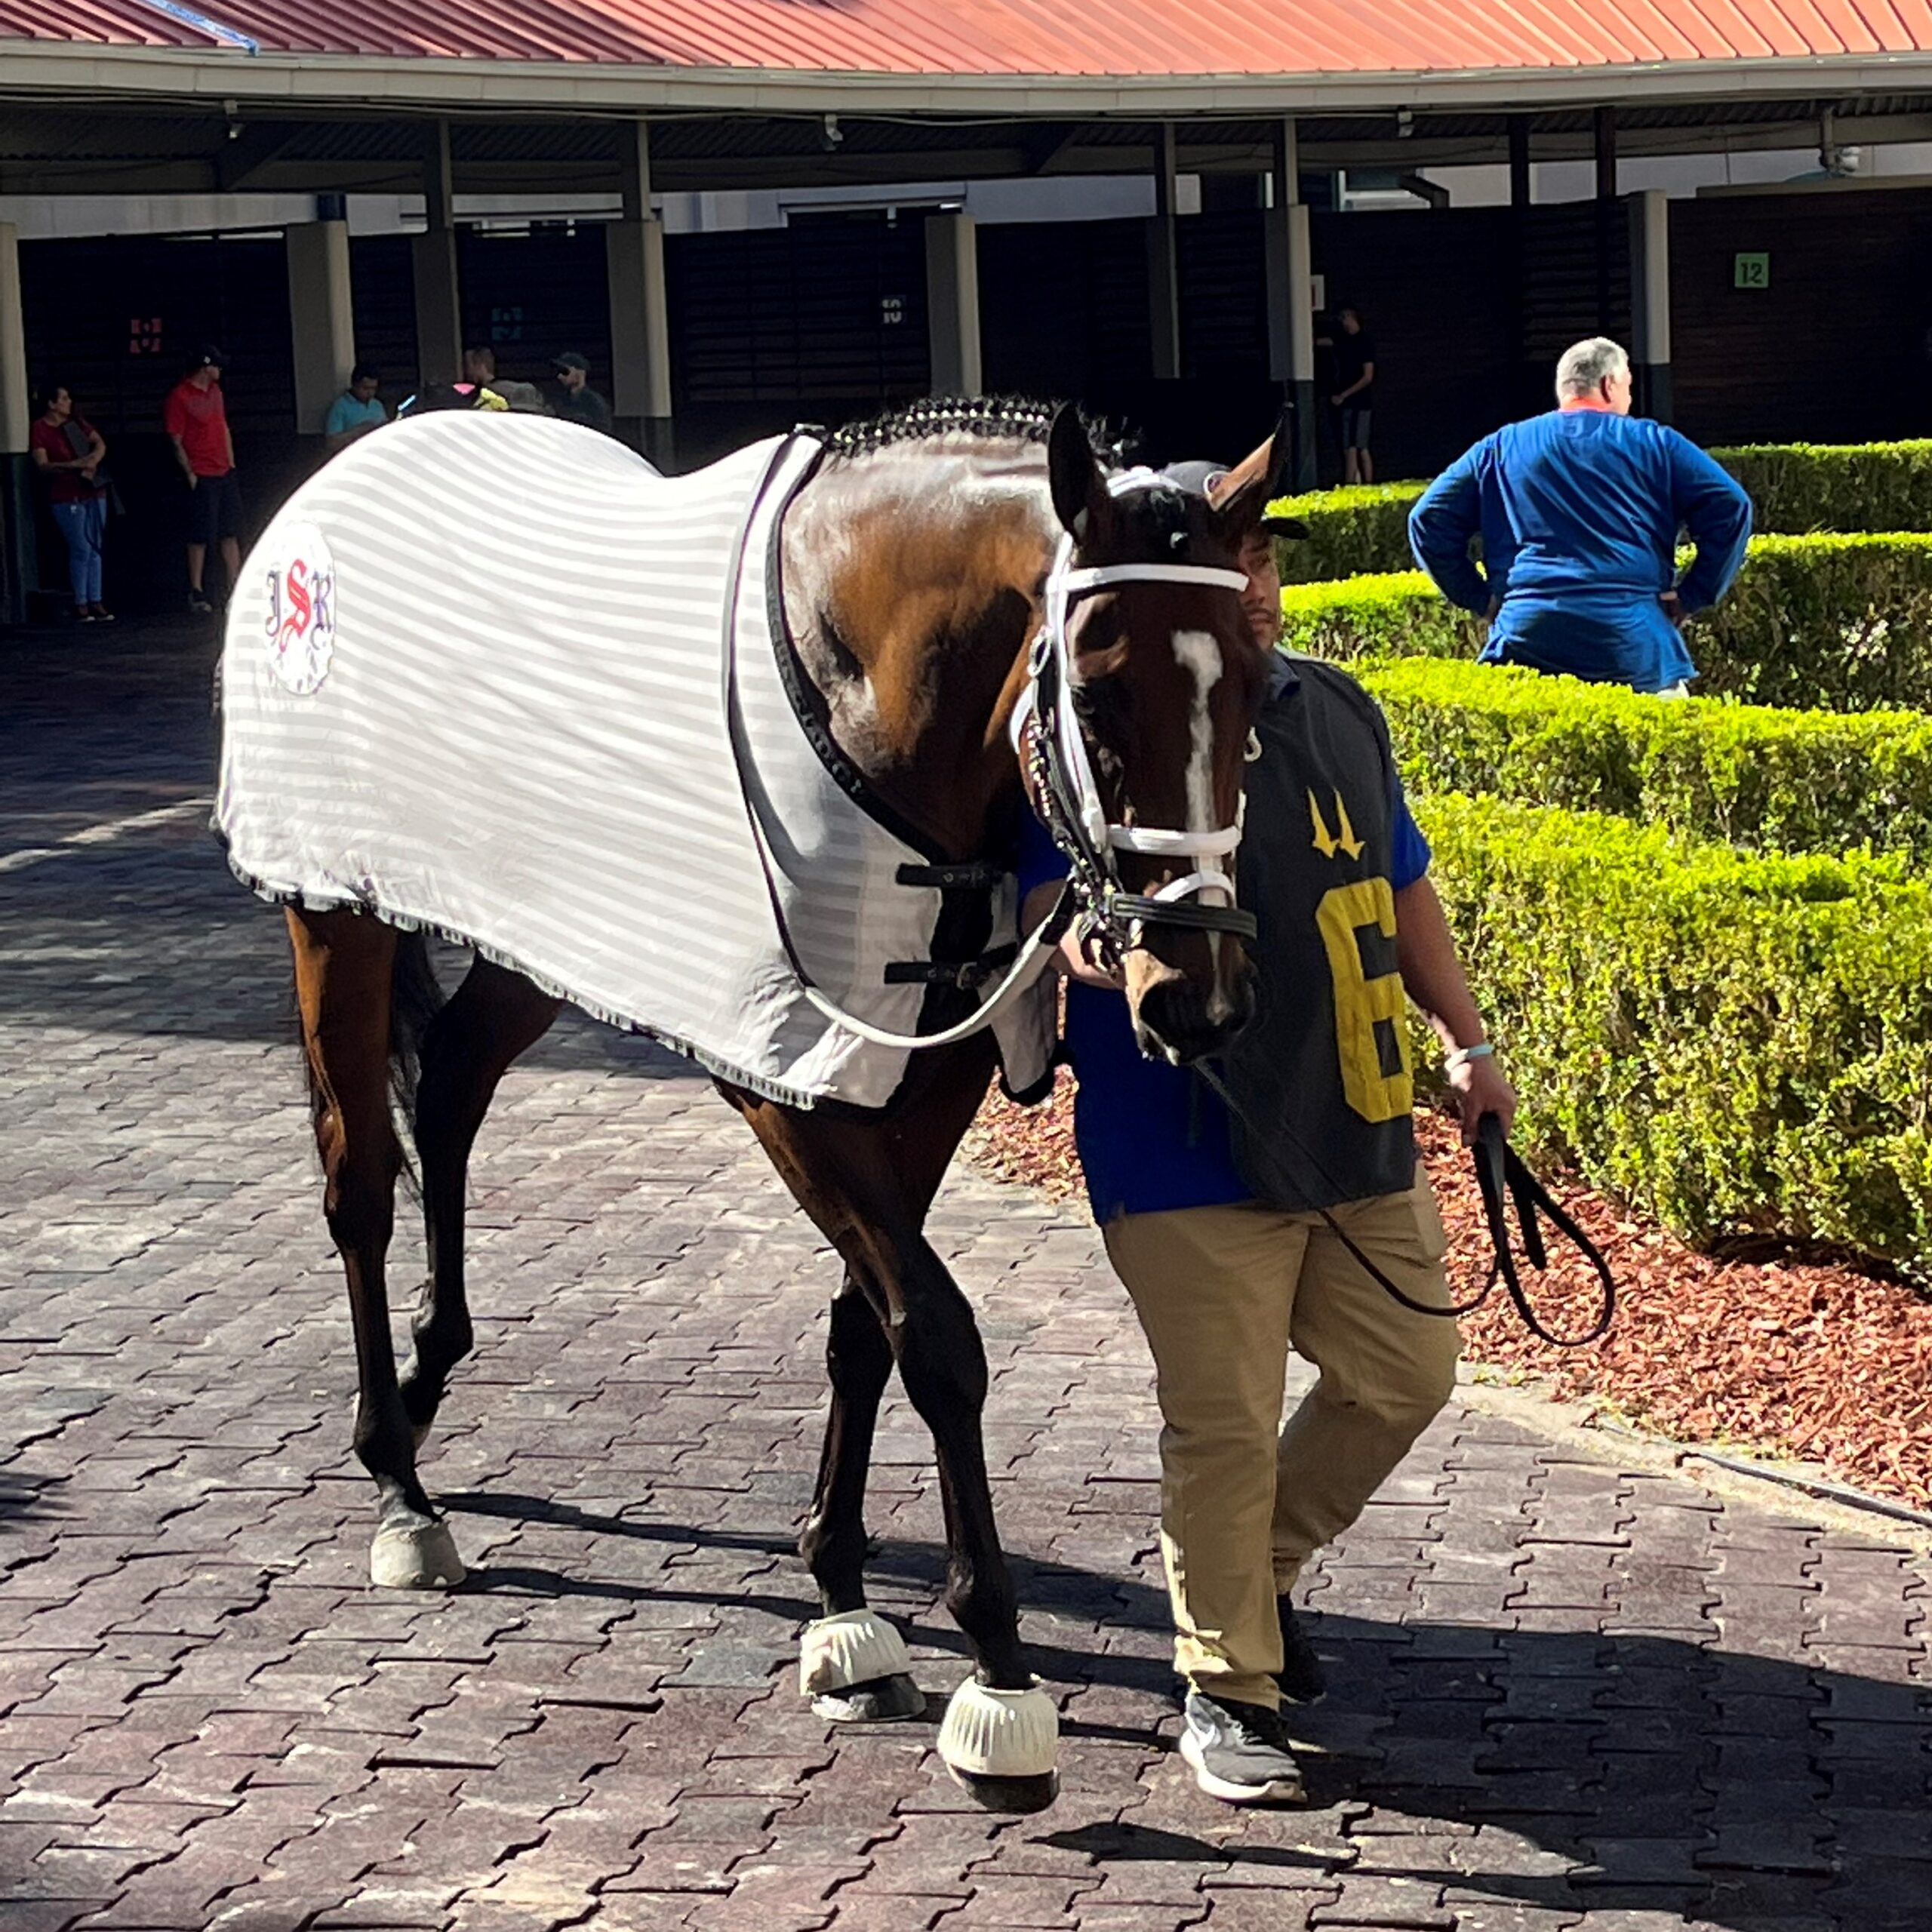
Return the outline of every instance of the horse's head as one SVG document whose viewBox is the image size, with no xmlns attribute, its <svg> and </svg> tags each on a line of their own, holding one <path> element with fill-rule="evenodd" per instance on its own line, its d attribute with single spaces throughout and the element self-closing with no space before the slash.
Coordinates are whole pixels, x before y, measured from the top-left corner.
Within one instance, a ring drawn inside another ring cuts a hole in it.
<svg viewBox="0 0 1932 1932">
<path fill-rule="evenodd" d="M 1265 688 L 1268 657 L 1243 612 L 1240 551 L 1278 488 L 1277 463 L 1250 460 L 1217 501 L 1147 471 L 1108 476 L 1094 458 L 1084 429 L 1069 410 L 1055 423 L 1048 444 L 1052 501 L 1066 535 L 1047 587 L 1047 623 L 1036 659 L 1041 724 L 1053 742 L 1056 834 L 1072 838 L 1074 881 L 1102 943 L 1119 955 L 1137 1035 L 1143 1050 L 1181 1064 L 1215 1051 L 1244 1023 L 1251 1009 L 1251 967 L 1241 940 L 1254 931 L 1252 918 L 1236 909 L 1234 878 L 1245 762 Z M 1047 764 L 1035 761 L 1036 803 Z"/>
</svg>

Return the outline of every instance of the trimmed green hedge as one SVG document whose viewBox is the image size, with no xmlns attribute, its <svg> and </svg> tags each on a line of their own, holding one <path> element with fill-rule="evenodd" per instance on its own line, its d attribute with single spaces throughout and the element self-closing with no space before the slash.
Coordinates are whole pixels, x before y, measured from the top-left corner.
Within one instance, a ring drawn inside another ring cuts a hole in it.
<svg viewBox="0 0 1932 1932">
<path fill-rule="evenodd" d="M 1755 530 L 1762 534 L 1932 532 L 1932 439 L 1859 445 L 1767 445 L 1712 450 L 1710 454 L 1743 483 L 1753 499 Z M 1311 528 L 1308 540 L 1279 541 L 1275 548 L 1284 583 L 1315 582 L 1365 574 L 1405 571 L 1414 565 L 1407 533 L 1407 514 L 1428 486 L 1423 481 L 1403 481 L 1368 486 L 1346 486 L 1284 499 L 1275 509 L 1301 517 Z"/>
<path fill-rule="evenodd" d="M 1464 662 L 1411 658 L 1355 667 L 1387 715 L 1405 783 L 1415 793 L 1463 792 L 1602 813 L 1690 835 L 1764 850 L 1841 856 L 1860 844 L 1903 854 L 1920 867 L 1932 863 L 1932 717 L 1891 711 L 1854 715 L 1777 709 L 1704 700 L 1664 703 L 1617 688 Z"/>
<path fill-rule="evenodd" d="M 1283 617 L 1282 642 L 1289 648 L 1334 659 L 1406 657 L 1473 657 L 1481 651 L 1485 626 L 1442 598 L 1424 572 L 1412 570 L 1358 575 L 1333 581 L 1284 585 L 1281 596 Z"/>
<path fill-rule="evenodd" d="M 1755 537 L 1737 584 L 1716 608 L 1691 621 L 1686 641 L 1701 672 L 1699 693 L 1790 709 L 1862 711 L 1890 706 L 1932 711 L 1932 534 Z M 1284 642 L 1325 657 L 1474 656 L 1481 648 L 1481 624 L 1444 602 L 1423 574 L 1414 571 L 1284 588 Z"/>
<path fill-rule="evenodd" d="M 1427 488 L 1426 482 L 1406 481 L 1368 485 L 1346 486 L 1283 499 L 1270 506 L 1271 512 L 1299 516 L 1309 526 L 1307 539 L 1278 539 L 1275 548 L 1284 583 L 1315 582 L 1375 571 L 1408 570 L 1414 564 L 1406 534 L 1408 512 Z"/>
<path fill-rule="evenodd" d="M 1711 454 L 1743 484 L 1754 500 L 1756 528 L 1766 533 L 1932 531 L 1932 439 L 1858 445 L 1752 445 L 1712 451 Z"/>
<path fill-rule="evenodd" d="M 1844 1244 L 1932 1281 L 1932 891 L 1909 880 L 1896 859 L 1765 858 L 1673 839 L 1617 818 L 1449 795 L 1418 801 L 1418 816 L 1435 850 L 1434 876 L 1524 1106 L 1521 1140 L 1544 1156 L 1562 1159 L 1695 1241 L 1767 1233 Z"/>
</svg>

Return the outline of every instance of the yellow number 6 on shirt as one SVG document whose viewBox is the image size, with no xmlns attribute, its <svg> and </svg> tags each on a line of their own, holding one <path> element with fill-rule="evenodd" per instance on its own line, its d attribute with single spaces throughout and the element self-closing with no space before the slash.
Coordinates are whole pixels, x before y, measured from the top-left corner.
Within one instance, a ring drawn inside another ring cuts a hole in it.
<svg viewBox="0 0 1932 1932">
<path fill-rule="evenodd" d="M 1413 1083 L 1408 1060 L 1402 985 L 1398 972 L 1368 977 L 1364 971 L 1357 934 L 1364 927 L 1374 926 L 1392 941 L 1397 931 L 1393 892 L 1387 879 L 1376 876 L 1331 888 L 1320 901 L 1316 917 L 1331 967 L 1336 1015 L 1337 1048 L 1345 1097 L 1352 1109 L 1370 1122 L 1386 1122 L 1408 1112 L 1413 1106 Z M 1383 1072 L 1377 1025 L 1386 1022 L 1394 1027 L 1398 1069 L 1392 1074 Z"/>
</svg>

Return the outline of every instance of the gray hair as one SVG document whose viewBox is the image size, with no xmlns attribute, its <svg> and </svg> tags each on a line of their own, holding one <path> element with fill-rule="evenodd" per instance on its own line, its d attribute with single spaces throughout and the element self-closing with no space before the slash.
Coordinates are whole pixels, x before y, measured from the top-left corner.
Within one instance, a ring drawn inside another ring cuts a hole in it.
<svg viewBox="0 0 1932 1932">
<path fill-rule="evenodd" d="M 1555 391 L 1559 399 L 1595 394 L 1606 380 L 1630 374 L 1630 362 L 1626 350 L 1608 337 L 1598 337 L 1577 342 L 1564 352 L 1556 366 Z"/>
</svg>

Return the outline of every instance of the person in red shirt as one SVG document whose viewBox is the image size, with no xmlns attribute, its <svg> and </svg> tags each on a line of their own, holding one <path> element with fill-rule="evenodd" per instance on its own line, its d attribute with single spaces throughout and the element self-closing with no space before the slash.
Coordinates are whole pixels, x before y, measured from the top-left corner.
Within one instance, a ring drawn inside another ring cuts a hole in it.
<svg viewBox="0 0 1932 1932">
<path fill-rule="evenodd" d="M 206 346 L 165 401 L 162 420 L 191 491 L 187 558 L 190 583 L 189 610 L 198 614 L 208 614 L 212 608 L 204 591 L 204 576 L 208 548 L 218 542 L 230 591 L 238 574 L 242 503 L 221 383 L 226 358 L 218 347 Z"/>
<path fill-rule="evenodd" d="M 47 485 L 50 511 L 66 543 L 75 616 L 81 623 L 111 620 L 111 615 L 102 601 L 102 551 L 109 488 L 100 470 L 107 447 L 97 430 L 74 411 L 70 392 L 64 385 L 54 383 L 43 392 L 42 410 L 30 428 L 29 448 L 34 464 Z"/>
</svg>

